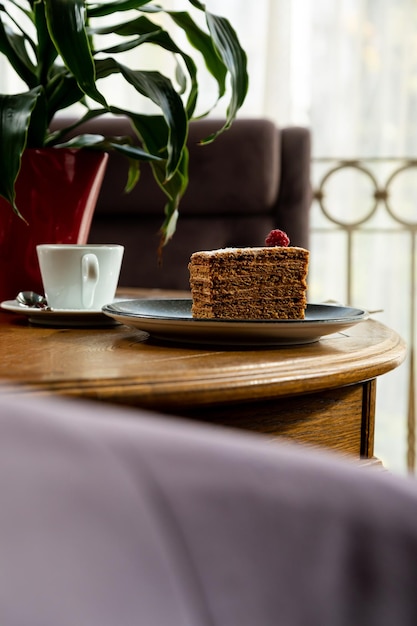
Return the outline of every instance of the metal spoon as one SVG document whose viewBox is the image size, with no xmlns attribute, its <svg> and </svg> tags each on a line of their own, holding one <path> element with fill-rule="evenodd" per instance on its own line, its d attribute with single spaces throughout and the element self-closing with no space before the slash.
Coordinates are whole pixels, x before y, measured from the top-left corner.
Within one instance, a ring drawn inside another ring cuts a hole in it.
<svg viewBox="0 0 417 626">
<path fill-rule="evenodd" d="M 35 308 L 41 308 L 45 309 L 49 308 L 45 297 L 32 291 L 22 291 L 17 294 L 16 299 L 18 302 L 24 306 Z"/>
</svg>

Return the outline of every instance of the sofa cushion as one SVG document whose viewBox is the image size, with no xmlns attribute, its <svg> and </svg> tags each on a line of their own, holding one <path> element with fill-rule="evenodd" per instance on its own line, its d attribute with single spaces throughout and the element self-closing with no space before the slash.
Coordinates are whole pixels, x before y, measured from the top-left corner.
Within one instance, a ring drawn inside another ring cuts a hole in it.
<svg viewBox="0 0 417 626">
<path fill-rule="evenodd" d="M 279 161 L 280 147 L 280 137 L 276 127 L 271 121 L 263 119 L 237 119 L 229 130 L 220 136 L 211 144 L 199 145 L 200 141 L 209 136 L 221 127 L 221 120 L 206 119 L 191 123 L 188 144 L 190 152 L 190 180 L 188 189 L 181 203 L 181 215 L 193 214 L 255 214 L 270 212 L 278 195 L 280 165 Z M 133 214 L 162 216 L 166 197 L 154 181 L 149 164 L 141 163 L 141 175 L 138 185 L 130 194 L 124 194 L 124 188 L 127 177 L 127 161 L 121 154 L 111 153 L 97 208 L 97 214 Z M 84 124 L 85 132 L 116 136 L 129 135 L 137 140 L 129 121 L 122 117 L 102 117 Z M 68 118 L 55 121 L 57 126 L 62 125 Z"/>
</svg>

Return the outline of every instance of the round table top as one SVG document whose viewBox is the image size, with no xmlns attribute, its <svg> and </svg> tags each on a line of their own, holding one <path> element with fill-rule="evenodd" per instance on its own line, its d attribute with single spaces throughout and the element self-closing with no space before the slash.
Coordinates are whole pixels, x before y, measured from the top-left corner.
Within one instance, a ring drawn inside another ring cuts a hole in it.
<svg viewBox="0 0 417 626">
<path fill-rule="evenodd" d="M 373 319 L 362 321 L 343 332 L 327 336 L 314 343 L 296 346 L 229 348 L 180 345 L 151 341 L 146 334 L 126 326 L 78 328 L 31 326 L 25 317 L 2 311 L 0 315 L 0 381 L 9 385 L 18 385 L 21 390 L 59 393 L 171 410 L 180 407 L 298 395 L 348 385 L 379 376 L 397 367 L 405 359 L 406 347 L 400 336 L 393 330 Z"/>
</svg>

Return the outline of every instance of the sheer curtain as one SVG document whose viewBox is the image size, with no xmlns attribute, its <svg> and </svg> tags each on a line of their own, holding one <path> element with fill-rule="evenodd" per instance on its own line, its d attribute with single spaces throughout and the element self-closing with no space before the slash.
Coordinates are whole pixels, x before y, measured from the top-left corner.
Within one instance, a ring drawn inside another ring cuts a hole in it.
<svg viewBox="0 0 417 626">
<path fill-rule="evenodd" d="M 259 0 L 255 3 L 238 1 L 206 0 L 208 8 L 231 19 L 248 53 L 250 76 L 250 92 L 242 114 L 268 116 L 280 124 L 308 124 L 314 131 L 314 156 L 415 156 L 417 144 L 417 3 L 413 0 L 340 0 L 270 0 Z"/>
</svg>

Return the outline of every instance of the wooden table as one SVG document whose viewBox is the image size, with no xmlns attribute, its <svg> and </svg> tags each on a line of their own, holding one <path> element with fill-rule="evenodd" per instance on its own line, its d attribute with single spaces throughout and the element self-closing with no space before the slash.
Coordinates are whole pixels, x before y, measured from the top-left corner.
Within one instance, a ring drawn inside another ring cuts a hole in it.
<svg viewBox="0 0 417 626">
<path fill-rule="evenodd" d="M 30 326 L 24 317 L 2 311 L 0 315 L 0 381 L 18 386 L 22 393 L 53 394 L 93 399 L 148 408 L 166 413 L 265 433 L 271 438 L 282 436 L 316 445 L 329 447 L 358 458 L 373 459 L 376 382 L 377 377 L 397 367 L 404 360 L 406 349 L 404 343 L 397 333 L 372 319 L 360 323 L 350 329 L 305 346 L 253 349 L 221 349 L 158 344 L 147 339 L 147 335 L 122 325 L 109 328 L 51 328 Z"/>
</svg>

